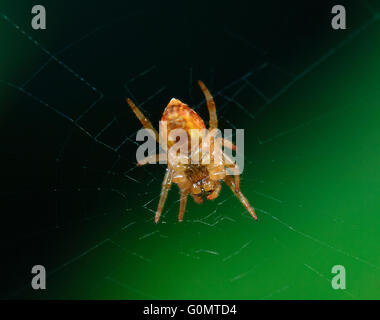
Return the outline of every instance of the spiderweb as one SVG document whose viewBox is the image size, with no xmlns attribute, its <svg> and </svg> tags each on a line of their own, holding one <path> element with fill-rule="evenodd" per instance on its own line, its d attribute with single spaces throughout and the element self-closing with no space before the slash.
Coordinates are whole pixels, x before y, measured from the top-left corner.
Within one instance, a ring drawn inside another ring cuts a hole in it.
<svg viewBox="0 0 380 320">
<path fill-rule="evenodd" d="M 271 192 L 271 187 L 260 173 L 265 163 L 279 161 L 292 162 L 296 159 L 276 157 L 271 150 L 280 146 L 277 142 L 287 136 L 295 137 L 317 123 L 322 123 L 340 110 L 328 108 L 298 115 L 287 121 L 282 117 L 291 107 L 280 110 L 279 100 L 327 61 L 373 26 L 378 25 L 379 15 L 367 2 L 361 2 L 366 17 L 356 28 L 311 59 L 299 70 L 288 68 L 286 63 L 270 58 L 266 51 L 230 29 L 224 30 L 224 36 L 245 54 L 255 58 L 248 69 L 236 70 L 235 77 L 218 81 L 218 76 L 224 72 L 223 67 L 202 70 L 194 65 L 180 66 L 178 84 L 165 81 L 165 65 L 147 63 L 142 70 L 140 65 L 125 79 L 111 79 L 120 89 L 120 97 L 130 96 L 157 127 L 163 108 L 172 96 L 182 99 L 196 110 L 204 119 L 208 119 L 206 106 L 200 91 L 195 85 L 198 78 L 204 80 L 214 96 L 221 128 L 258 128 L 250 131 L 246 149 L 255 149 L 246 155 L 244 172 L 242 176 L 242 189 L 258 213 L 261 223 L 268 225 L 269 235 L 260 234 L 260 224 L 254 224 L 248 214 L 226 187 L 215 201 L 203 204 L 201 209 L 189 200 L 183 224 L 177 222 L 179 198 L 176 186 L 172 187 L 159 226 L 153 223 L 165 167 L 156 165 L 136 168 L 135 151 L 139 144 L 134 140 L 140 124 L 125 104 L 108 99 L 106 93 L 78 70 L 78 65 L 71 55 L 83 41 L 97 37 L 97 33 L 113 30 L 110 26 L 123 24 L 132 14 L 98 27 L 55 52 L 48 49 L 4 12 L 0 15 L 3 32 L 34 52 L 40 62 L 24 79 L 0 79 L 0 84 L 15 96 L 21 113 L 17 118 L 27 129 L 17 126 L 21 133 L 42 131 L 26 141 L 33 144 L 36 137 L 49 140 L 49 145 L 33 151 L 26 147 L 26 155 L 34 158 L 18 173 L 19 177 L 39 162 L 42 176 L 21 186 L 12 184 L 11 178 L 5 180 L 1 197 L 16 211 L 18 198 L 30 202 L 31 210 L 44 201 L 46 207 L 40 210 L 50 213 L 49 220 L 33 212 L 33 217 L 18 214 L 10 222 L 14 229 L 7 251 L 13 270 L 4 297 L 34 296 L 28 287 L 29 279 L 25 280 L 25 273 L 31 265 L 41 263 L 47 268 L 48 279 L 55 284 L 46 295 L 53 297 L 102 297 L 102 293 L 92 294 L 83 289 L 87 284 L 104 292 L 104 297 L 133 298 L 177 298 L 159 288 L 165 285 L 174 292 L 179 278 L 156 280 L 155 275 L 175 273 L 170 261 L 181 261 L 186 277 L 181 285 L 189 289 L 179 294 L 179 298 L 276 298 L 285 296 L 288 290 L 298 285 L 296 280 L 285 276 L 282 282 L 266 282 L 264 290 L 247 289 L 242 283 L 263 269 L 276 264 L 276 258 L 293 259 L 305 275 L 305 279 L 319 286 L 330 286 L 330 270 L 321 270 L 310 262 L 317 255 L 327 258 L 335 254 L 345 261 L 354 261 L 379 277 L 380 266 L 329 238 L 329 234 L 317 235 L 306 221 L 308 215 L 293 217 L 285 214 L 303 206 L 302 199 L 286 199 Z M 206 285 L 215 288 L 242 288 L 241 294 L 226 294 L 218 296 L 205 289 Z M 223 275 L 211 276 L 198 269 L 212 264 L 223 269 Z M 35 126 L 18 117 L 32 115 L 31 107 L 42 116 Z M 64 89 L 60 95 L 45 89 L 51 80 Z M 32 253 L 23 257 L 13 253 L 21 250 L 17 243 L 22 243 Z M 348 225 L 341 216 L 333 214 L 333 226 Z M 357 293 L 349 289 L 342 292 L 342 298 L 355 297 Z M 227 243 L 214 240 L 239 234 Z M 272 126 L 266 128 L 264 118 L 273 116 Z M 40 159 L 31 153 L 40 151 L 47 155 Z M 35 219 L 40 220 L 31 230 L 28 226 Z M 300 249 L 295 247 L 296 242 L 303 242 L 305 247 Z M 73 277 L 70 287 L 66 286 L 67 277 Z M 30 102 L 28 110 L 20 104 Z M 46 238 L 53 243 L 46 245 Z M 255 152 L 263 154 L 255 158 Z M 296 218 L 305 220 L 300 224 Z"/>
</svg>

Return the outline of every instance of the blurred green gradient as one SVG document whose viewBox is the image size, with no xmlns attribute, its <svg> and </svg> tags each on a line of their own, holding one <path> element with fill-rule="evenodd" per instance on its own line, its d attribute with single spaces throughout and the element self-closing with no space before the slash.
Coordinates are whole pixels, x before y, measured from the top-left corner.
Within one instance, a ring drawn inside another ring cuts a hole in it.
<svg viewBox="0 0 380 320">
<path fill-rule="evenodd" d="M 252 126 L 246 121 L 246 157 L 254 163 L 246 165 L 241 188 L 257 209 L 260 220 L 255 223 L 225 187 L 219 199 L 229 199 L 217 209 L 222 215 L 240 221 L 234 224 L 226 220 L 212 227 L 189 223 L 152 226 L 146 233 L 158 230 L 171 235 L 166 239 L 155 237 L 144 240 L 145 249 L 141 248 L 154 262 L 137 264 L 132 275 L 130 271 L 130 261 L 121 262 L 117 269 L 112 272 L 111 284 L 106 285 L 108 298 L 124 297 L 129 292 L 128 297 L 182 299 L 257 299 L 264 298 L 287 299 L 368 299 L 379 298 L 380 281 L 379 272 L 379 241 L 380 213 L 379 192 L 380 172 L 379 167 L 380 151 L 378 147 L 380 114 L 379 107 L 380 95 L 378 78 L 380 67 L 378 56 L 380 51 L 369 39 L 375 39 L 380 35 L 377 28 L 372 28 L 362 40 L 355 41 L 309 76 L 301 83 L 297 84 L 267 112 L 264 118 L 277 118 L 280 136 L 263 144 L 255 144 L 256 136 L 265 135 L 265 120 Z M 347 291 L 336 291 L 331 288 L 332 268 L 335 264 L 345 266 L 347 274 Z M 305 109 L 319 110 L 318 116 L 287 133 L 287 119 L 299 113 L 306 114 Z M 207 204 L 200 206 L 190 203 L 186 213 L 188 219 L 206 217 L 215 207 Z M 117 238 L 119 243 L 127 243 L 136 237 L 126 233 Z M 177 214 L 177 205 L 165 215 L 173 223 Z M 178 194 L 174 191 L 168 202 L 174 201 Z M 143 288 L 143 292 L 134 292 L 133 288 Z M 363 67 L 363 60 L 371 68 Z M 184 255 L 177 255 L 182 250 Z"/>
</svg>

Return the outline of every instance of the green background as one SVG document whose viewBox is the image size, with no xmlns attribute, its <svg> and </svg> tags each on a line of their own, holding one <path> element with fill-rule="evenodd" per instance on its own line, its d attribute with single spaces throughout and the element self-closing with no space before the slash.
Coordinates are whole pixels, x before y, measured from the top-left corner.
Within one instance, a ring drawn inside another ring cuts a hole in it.
<svg viewBox="0 0 380 320">
<path fill-rule="evenodd" d="M 333 1 L 322 1 L 312 4 L 305 1 L 270 1 L 189 3 L 109 1 L 105 2 L 41 1 L 47 12 L 47 29 L 35 31 L 30 26 L 32 1 L 2 4 L 0 8 L 0 116 L 1 158 L 2 274 L 1 297 L 5 299 L 23 298 L 36 299 L 380 299 L 380 170 L 379 166 L 380 72 L 380 7 L 376 1 L 340 1 L 347 9 L 347 30 L 333 30 L 330 24 Z M 254 221 L 225 185 L 218 199 L 199 205 L 189 200 L 183 223 L 177 223 L 179 190 L 173 185 L 160 224 L 153 222 L 165 166 L 135 167 L 135 133 L 141 126 L 124 101 L 128 95 L 138 103 L 157 127 L 162 112 L 171 97 L 176 97 L 194 107 L 204 119 L 208 119 L 202 95 L 195 82 L 201 78 L 214 94 L 221 128 L 245 128 L 245 166 L 240 187 L 257 211 L 259 221 Z M 47 291 L 34 291 L 30 287 L 32 265 L 43 264 L 47 271 Z M 333 265 L 344 265 L 347 290 L 333 290 L 331 284 Z"/>
</svg>

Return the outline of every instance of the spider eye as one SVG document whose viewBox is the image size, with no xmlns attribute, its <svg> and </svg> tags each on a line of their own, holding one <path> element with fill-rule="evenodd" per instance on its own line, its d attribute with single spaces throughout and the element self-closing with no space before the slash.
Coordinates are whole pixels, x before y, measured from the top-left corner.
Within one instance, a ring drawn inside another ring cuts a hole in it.
<svg viewBox="0 0 380 320">
<path fill-rule="evenodd" d="M 201 196 L 203 194 L 203 190 L 202 189 L 198 184 L 193 184 L 192 189 L 192 194 L 196 195 L 197 196 Z"/>
<path fill-rule="evenodd" d="M 206 180 L 203 184 L 203 187 L 206 193 L 208 194 L 213 191 L 214 187 L 215 189 L 214 182 L 213 184 L 210 180 Z"/>
</svg>

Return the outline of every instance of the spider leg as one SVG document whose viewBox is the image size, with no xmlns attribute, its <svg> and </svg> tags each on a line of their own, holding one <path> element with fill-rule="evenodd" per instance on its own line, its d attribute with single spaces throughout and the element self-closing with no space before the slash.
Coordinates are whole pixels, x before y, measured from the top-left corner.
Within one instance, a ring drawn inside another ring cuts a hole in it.
<svg viewBox="0 0 380 320">
<path fill-rule="evenodd" d="M 154 133 L 154 139 L 155 137 L 156 141 L 159 141 L 159 137 L 158 133 L 150 121 L 141 111 L 130 98 L 125 99 L 132 110 L 135 114 L 139 121 L 140 121 L 144 128 L 152 130 Z"/>
<path fill-rule="evenodd" d="M 208 131 L 207 135 L 202 143 L 202 146 L 200 151 L 201 153 L 201 164 L 217 163 L 217 162 L 221 164 L 223 163 L 222 158 L 222 150 L 221 145 L 223 142 L 223 138 L 215 136 L 219 133 L 217 129 L 213 129 Z M 202 152 L 205 150 L 207 152 Z"/>
<path fill-rule="evenodd" d="M 237 164 L 235 164 L 233 160 L 227 155 L 223 152 L 223 156 L 225 160 L 225 164 L 227 168 L 231 168 L 230 169 L 234 174 L 234 185 L 236 189 L 236 193 L 240 191 L 240 179 L 239 168 Z"/>
<path fill-rule="evenodd" d="M 203 202 L 203 200 L 201 196 L 197 196 L 192 194 L 192 196 L 195 202 L 199 204 L 202 204 Z"/>
<path fill-rule="evenodd" d="M 212 193 L 207 196 L 208 201 L 209 200 L 212 200 L 218 197 L 219 194 L 221 189 L 221 184 L 218 182 L 215 189 Z"/>
<path fill-rule="evenodd" d="M 230 187 L 232 191 L 237 197 L 247 210 L 254 219 L 256 220 L 258 219 L 253 208 L 251 206 L 248 201 L 239 189 L 239 191 L 236 191 L 236 187 L 234 181 L 234 180 L 231 176 L 227 175 L 224 179 L 225 183 Z"/>
<path fill-rule="evenodd" d="M 183 218 L 187 202 L 189 190 L 181 190 L 180 193 L 180 206 L 178 218 L 178 221 L 181 222 L 183 221 Z"/>
<path fill-rule="evenodd" d="M 209 130 L 214 129 L 218 127 L 218 121 L 216 111 L 215 103 L 213 98 L 211 94 L 207 88 L 202 81 L 199 80 L 198 83 L 206 99 L 207 105 L 208 107 L 210 120 L 209 121 Z"/>
<path fill-rule="evenodd" d="M 167 161 L 167 155 L 166 153 L 162 153 L 160 154 L 155 154 L 147 157 L 141 160 L 137 163 L 138 166 L 142 166 L 148 163 L 155 163 L 160 162 Z"/>
<path fill-rule="evenodd" d="M 159 220 L 165 203 L 166 199 L 172 183 L 172 177 L 173 171 L 169 169 L 167 169 L 166 173 L 163 180 L 162 185 L 161 193 L 159 202 L 157 210 L 155 217 L 155 223 L 158 223 Z"/>
<path fill-rule="evenodd" d="M 222 141 L 223 146 L 228 148 L 234 151 L 236 151 L 236 145 L 231 142 L 230 140 L 222 138 L 218 138 L 223 140 Z"/>
</svg>

